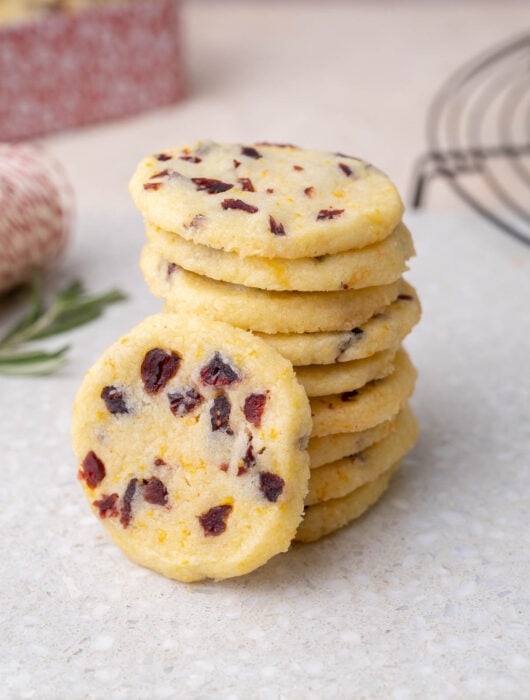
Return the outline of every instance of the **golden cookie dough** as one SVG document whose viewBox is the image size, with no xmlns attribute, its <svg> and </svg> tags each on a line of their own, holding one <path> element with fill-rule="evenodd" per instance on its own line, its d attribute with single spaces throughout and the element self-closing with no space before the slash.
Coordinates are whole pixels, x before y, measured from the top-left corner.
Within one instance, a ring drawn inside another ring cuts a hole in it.
<svg viewBox="0 0 530 700">
<path fill-rule="evenodd" d="M 344 497 L 327 501 L 306 507 L 304 518 L 296 534 L 295 540 L 302 542 L 313 542 L 345 526 L 362 515 L 379 500 L 387 488 L 391 477 L 399 467 L 399 463 L 394 465 L 376 479 L 356 489 Z"/>
<path fill-rule="evenodd" d="M 197 243 L 246 256 L 259 256 L 269 258 L 304 258 L 336 253 L 373 244 L 389 236 L 402 219 L 403 205 L 394 186 L 387 176 L 363 160 L 342 155 L 264 144 L 218 144 L 211 141 L 198 142 L 167 149 L 142 159 L 130 183 L 130 190 L 134 203 L 150 223 Z"/>
<path fill-rule="evenodd" d="M 313 421 L 312 437 L 319 437 L 332 434 L 364 431 L 394 417 L 404 406 L 414 389 L 417 373 L 404 349 L 400 349 L 396 354 L 394 372 L 384 379 L 371 382 L 357 391 L 311 398 L 310 402 Z"/>
<path fill-rule="evenodd" d="M 375 353 L 397 345 L 405 338 L 421 317 L 421 306 L 414 288 L 403 281 L 399 296 L 388 306 L 359 326 L 341 332 L 257 334 L 296 366 L 319 364 L 330 364 L 340 362 L 348 362 L 370 356 Z"/>
<path fill-rule="evenodd" d="M 288 548 L 302 516 L 309 472 L 306 445 L 311 423 L 308 400 L 289 362 L 252 334 L 222 323 L 181 313 L 177 316 L 160 314 L 148 318 L 107 349 L 87 374 L 75 401 L 72 435 L 79 466 L 79 478 L 89 502 L 111 538 L 134 561 L 179 581 L 194 581 L 206 578 L 220 579 L 245 574 Z"/>
<path fill-rule="evenodd" d="M 295 367 L 296 376 L 306 391 L 308 396 L 321 396 L 356 390 L 373 380 L 384 378 L 394 371 L 394 360 L 397 348 L 393 348 L 373 355 L 367 358 L 346 363 L 337 363 L 333 365 L 315 365 Z"/>
<path fill-rule="evenodd" d="M 305 500 L 306 505 L 312 505 L 316 503 L 343 497 L 352 491 L 377 478 L 412 449 L 417 439 L 418 433 L 418 425 L 410 407 L 406 407 L 397 417 L 395 430 L 389 435 L 365 450 L 347 457 L 311 470 L 308 493 Z"/>
<path fill-rule="evenodd" d="M 414 254 L 414 246 L 408 229 L 402 224 L 398 225 L 394 232 L 382 241 L 364 248 L 310 258 L 288 259 L 251 256 L 246 257 L 189 241 L 179 235 L 159 228 L 147 222 L 146 229 L 148 241 L 166 259 L 189 271 L 218 280 L 258 288 L 279 291 L 331 291 L 345 289 L 355 289 L 391 283 L 400 277 L 407 269 L 406 261 Z"/>
<path fill-rule="evenodd" d="M 182 310 L 208 318 L 224 321 L 241 328 L 269 333 L 299 333 L 329 330 L 348 330 L 363 323 L 397 298 L 404 283 L 400 280 L 391 284 L 357 290 L 348 290 L 337 292 L 271 292 L 213 280 L 181 269 L 168 267 L 168 262 L 148 245 L 143 248 L 140 265 L 151 292 L 156 296 L 164 298 L 166 302 L 164 309 L 169 313 L 178 313 Z"/>
</svg>

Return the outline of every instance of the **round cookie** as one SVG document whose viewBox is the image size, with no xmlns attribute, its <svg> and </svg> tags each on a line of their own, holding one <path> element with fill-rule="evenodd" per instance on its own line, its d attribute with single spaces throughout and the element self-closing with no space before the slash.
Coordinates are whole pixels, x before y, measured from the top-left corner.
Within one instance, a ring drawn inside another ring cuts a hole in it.
<svg viewBox="0 0 530 700">
<path fill-rule="evenodd" d="M 300 258 L 331 254 L 376 243 L 390 235 L 402 218 L 403 206 L 396 189 L 386 175 L 362 160 L 342 155 L 269 144 L 241 145 L 199 141 L 192 144 L 171 148 L 143 159 L 131 179 L 130 190 L 134 203 L 149 222 L 194 242 L 246 256 Z"/>
<path fill-rule="evenodd" d="M 407 227 L 400 223 L 391 235 L 379 242 L 364 248 L 310 258 L 288 259 L 251 256 L 246 257 L 189 241 L 177 234 L 163 230 L 147 222 L 146 227 L 147 238 L 154 248 L 168 260 L 191 272 L 218 280 L 257 288 L 280 291 L 329 291 L 345 289 L 355 289 L 392 283 L 407 269 L 406 261 L 415 254 L 412 239 Z"/>
<path fill-rule="evenodd" d="M 391 477 L 399 467 L 399 463 L 394 465 L 376 479 L 356 489 L 344 497 L 327 501 L 306 507 L 304 518 L 296 534 L 295 540 L 302 542 L 313 542 L 345 526 L 362 515 L 378 501 L 387 488 Z"/>
<path fill-rule="evenodd" d="M 310 403 L 313 422 L 311 437 L 319 437 L 339 433 L 348 433 L 364 431 L 394 417 L 403 407 L 414 390 L 417 373 L 404 349 L 400 349 L 396 354 L 394 372 L 384 379 L 371 382 L 359 390 L 326 396 L 310 398 Z"/>
<path fill-rule="evenodd" d="M 311 470 L 308 493 L 305 500 L 306 505 L 312 505 L 316 503 L 343 497 L 352 491 L 377 478 L 403 457 L 415 444 L 418 434 L 418 425 L 410 407 L 406 407 L 397 417 L 395 430 L 389 435 L 365 450 L 347 457 Z"/>
<path fill-rule="evenodd" d="M 405 338 L 421 317 L 421 306 L 413 286 L 402 281 L 403 285 L 396 300 L 384 309 L 359 326 L 341 332 L 257 334 L 295 365 L 330 364 L 340 362 L 347 362 L 367 357 L 375 353 L 397 345 Z"/>
<path fill-rule="evenodd" d="M 397 416 L 394 417 L 375 426 L 359 432 L 333 434 L 321 437 L 314 437 L 309 440 L 308 449 L 311 470 L 323 465 L 360 452 L 368 447 L 384 438 L 395 430 Z"/>
<path fill-rule="evenodd" d="M 311 428 L 307 396 L 296 380 L 291 364 L 250 333 L 202 318 L 159 314 L 146 319 L 108 349 L 87 374 L 74 403 L 73 444 L 79 463 L 79 477 L 86 495 L 109 535 L 133 561 L 183 582 L 210 578 L 220 579 L 247 573 L 288 548 L 301 518 L 308 479 L 307 436 Z"/>
<path fill-rule="evenodd" d="M 367 358 L 346 363 L 337 363 L 333 365 L 316 365 L 295 367 L 296 376 L 306 391 L 308 396 L 320 396 L 356 390 L 373 380 L 381 379 L 391 374 L 394 369 L 394 360 L 396 353 L 396 347 L 373 355 Z"/>
<path fill-rule="evenodd" d="M 143 248 L 140 265 L 151 292 L 155 295 L 166 299 L 165 312 L 178 313 L 183 309 L 206 318 L 224 321 L 241 328 L 269 333 L 300 333 L 327 330 L 346 330 L 363 323 L 397 297 L 402 287 L 401 279 L 391 284 L 357 290 L 348 290 L 337 292 L 271 292 L 209 279 L 171 265 L 148 245 Z"/>
</svg>

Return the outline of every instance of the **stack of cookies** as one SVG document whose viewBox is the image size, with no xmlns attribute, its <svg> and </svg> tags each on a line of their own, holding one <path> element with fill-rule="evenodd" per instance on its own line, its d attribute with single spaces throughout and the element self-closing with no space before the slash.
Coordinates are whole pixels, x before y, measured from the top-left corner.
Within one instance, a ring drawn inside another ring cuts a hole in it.
<svg viewBox="0 0 530 700">
<path fill-rule="evenodd" d="M 403 209 L 397 190 L 385 175 L 368 163 L 348 156 L 303 150 L 289 145 L 256 144 L 249 146 L 203 142 L 168 150 L 143 160 L 131 181 L 131 195 L 146 220 L 147 243 L 141 257 L 141 268 L 152 292 L 165 300 L 165 311 L 175 314 L 185 309 L 200 317 L 224 321 L 257 334 L 293 364 L 297 377 L 310 399 L 313 424 L 309 449 L 312 469 L 304 517 L 296 539 L 315 540 L 356 517 L 378 498 L 399 461 L 415 442 L 418 427 L 406 402 L 414 387 L 415 371 L 400 343 L 420 318 L 420 305 L 413 288 L 401 278 L 414 249 L 410 233 L 401 221 Z"/>
<path fill-rule="evenodd" d="M 417 375 L 401 343 L 420 318 L 421 308 L 414 289 L 401 278 L 414 251 L 411 235 L 402 222 L 403 207 L 395 187 L 384 174 L 362 159 L 274 144 L 222 145 L 208 141 L 166 150 L 142 160 L 131 182 L 132 199 L 145 217 L 147 239 L 140 265 L 151 291 L 165 301 L 164 313 L 145 321 L 106 353 L 78 398 L 75 431 L 81 481 L 112 536 L 133 559 L 180 580 L 233 576 L 250 570 L 289 546 L 290 540 L 313 541 L 349 523 L 377 501 L 417 436 L 417 424 L 408 403 Z M 122 483 L 112 497 L 95 459 L 111 465 L 113 484 Z M 145 425 L 145 439 L 131 451 L 133 415 L 136 431 Z M 176 521 L 161 525 L 172 502 Z M 179 521 L 177 511 L 190 516 Z M 124 461 L 137 466 L 124 470 Z"/>
</svg>

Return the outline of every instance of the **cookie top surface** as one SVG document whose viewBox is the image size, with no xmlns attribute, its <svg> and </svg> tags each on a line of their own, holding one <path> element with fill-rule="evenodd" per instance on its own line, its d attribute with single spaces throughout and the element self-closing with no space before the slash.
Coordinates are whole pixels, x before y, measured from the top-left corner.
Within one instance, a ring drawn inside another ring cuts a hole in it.
<svg viewBox="0 0 530 700">
<path fill-rule="evenodd" d="M 192 144 L 171 148 L 143 159 L 132 178 L 130 188 L 133 201 L 149 222 L 195 242 L 244 255 L 289 258 L 310 257 L 364 247 L 389 236 L 402 218 L 403 206 L 397 191 L 387 176 L 363 160 L 343 155 L 263 143 L 253 145 L 219 144 L 209 141 L 199 141 Z"/>
<path fill-rule="evenodd" d="M 308 398 L 297 382 L 291 364 L 253 335 L 225 324 L 194 318 L 158 314 L 147 319 L 110 347 L 87 374 L 74 405 L 73 444 L 79 463 L 79 477 L 89 501 L 111 537 L 130 558 L 167 576 L 183 581 L 235 576 L 249 572 L 288 547 L 300 522 L 309 475 L 308 456 L 304 448 L 311 426 Z"/>
</svg>

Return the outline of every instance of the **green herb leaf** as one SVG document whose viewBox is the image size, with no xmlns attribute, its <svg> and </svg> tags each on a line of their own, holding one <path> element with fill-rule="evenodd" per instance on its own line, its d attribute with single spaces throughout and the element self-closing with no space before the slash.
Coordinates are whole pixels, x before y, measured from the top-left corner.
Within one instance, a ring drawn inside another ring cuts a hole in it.
<svg viewBox="0 0 530 700">
<path fill-rule="evenodd" d="M 25 315 L 11 327 L 0 340 L 0 374 L 37 375 L 52 373 L 65 364 L 68 345 L 54 352 L 42 350 L 19 351 L 20 346 L 26 343 L 56 335 L 83 325 L 98 318 L 109 305 L 126 299 L 126 295 L 117 289 L 98 295 L 88 295 L 79 281 L 74 281 L 56 294 L 47 308 L 44 302 L 40 272 L 35 274 L 32 281 L 30 307 Z"/>
<path fill-rule="evenodd" d="M 39 270 L 33 274 L 31 289 L 31 298 L 30 307 L 27 313 L 23 316 L 21 320 L 14 325 L 0 341 L 0 346 L 5 345 L 15 336 L 20 333 L 33 324 L 42 313 L 44 305 L 42 290 L 42 276 Z"/>
<path fill-rule="evenodd" d="M 54 372 L 66 363 L 66 356 L 69 346 L 66 346 L 54 352 L 48 352 L 40 350 L 15 353 L 11 355 L 0 353 L 0 373 L 6 375 L 16 375 L 20 376 L 31 375 L 46 375 Z"/>
</svg>

